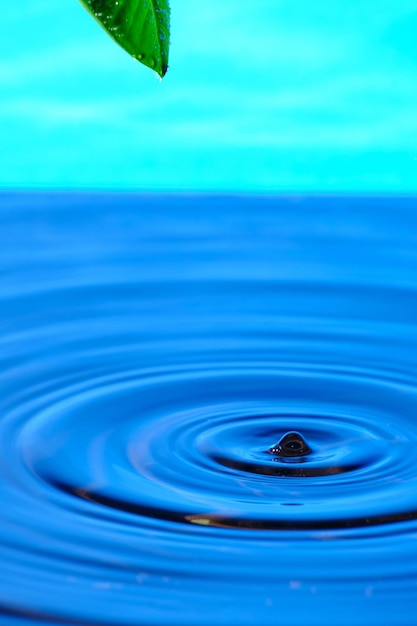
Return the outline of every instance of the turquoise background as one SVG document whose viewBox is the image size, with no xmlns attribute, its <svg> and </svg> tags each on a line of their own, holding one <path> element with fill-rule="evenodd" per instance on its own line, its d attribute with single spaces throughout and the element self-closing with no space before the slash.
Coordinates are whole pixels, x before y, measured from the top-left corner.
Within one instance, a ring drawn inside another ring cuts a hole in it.
<svg viewBox="0 0 417 626">
<path fill-rule="evenodd" d="M 3 6 L 0 57 L 0 185 L 4 188 L 126 188 L 141 189 L 385 193 L 417 192 L 417 0 L 343 0 L 314 3 L 309 0 L 260 0 L 244 4 L 239 0 L 213 0 L 203 3 L 190 0 L 172 0 L 172 43 L 169 73 L 161 83 L 152 72 L 131 59 L 109 39 L 76 0 L 23 0 Z"/>
</svg>

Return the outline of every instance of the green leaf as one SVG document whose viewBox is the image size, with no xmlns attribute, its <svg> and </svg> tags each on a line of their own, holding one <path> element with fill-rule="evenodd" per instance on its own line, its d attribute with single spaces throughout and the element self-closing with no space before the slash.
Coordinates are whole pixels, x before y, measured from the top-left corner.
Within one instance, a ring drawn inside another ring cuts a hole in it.
<svg viewBox="0 0 417 626">
<path fill-rule="evenodd" d="M 170 9 L 168 0 L 80 0 L 81 2 L 113 39 L 123 48 L 142 63 L 156 71 L 163 78 L 168 68 L 168 62 L 170 27 Z"/>
</svg>

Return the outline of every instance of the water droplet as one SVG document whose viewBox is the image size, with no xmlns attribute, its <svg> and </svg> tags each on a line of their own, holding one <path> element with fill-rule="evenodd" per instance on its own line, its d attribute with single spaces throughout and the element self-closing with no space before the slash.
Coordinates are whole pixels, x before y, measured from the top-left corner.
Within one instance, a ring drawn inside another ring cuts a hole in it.
<svg viewBox="0 0 417 626">
<path fill-rule="evenodd" d="M 312 451 L 310 447 L 300 433 L 293 431 L 287 433 L 280 439 L 278 443 L 269 449 L 270 454 L 287 458 L 305 456 L 311 453 Z"/>
</svg>

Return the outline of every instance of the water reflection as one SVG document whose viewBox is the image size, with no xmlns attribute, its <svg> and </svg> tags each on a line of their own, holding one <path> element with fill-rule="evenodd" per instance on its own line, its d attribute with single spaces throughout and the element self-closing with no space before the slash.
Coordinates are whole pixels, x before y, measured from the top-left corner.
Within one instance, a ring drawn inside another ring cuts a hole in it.
<svg viewBox="0 0 417 626">
<path fill-rule="evenodd" d="M 0 234 L 1 300 L 0 496 L 1 607 L 4 624 L 163 625 L 252 624 L 276 620 L 276 609 L 297 598 L 283 624 L 303 626 L 307 623 L 334 624 L 337 608 L 337 625 L 404 626 L 413 623 L 417 569 L 416 535 L 417 487 L 416 287 L 417 253 L 413 198 L 256 198 L 63 194 L 4 194 Z"/>
</svg>

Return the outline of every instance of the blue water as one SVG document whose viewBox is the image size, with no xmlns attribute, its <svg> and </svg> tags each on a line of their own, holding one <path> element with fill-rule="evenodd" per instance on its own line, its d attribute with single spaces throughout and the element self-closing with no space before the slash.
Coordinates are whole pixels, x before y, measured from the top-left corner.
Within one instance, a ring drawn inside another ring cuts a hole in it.
<svg viewBox="0 0 417 626">
<path fill-rule="evenodd" d="M 284 626 L 416 626 L 417 586 L 417 198 L 278 197 L 47 193 L 3 193 L 0 197 L 0 623 L 6 626 L 73 625 L 92 626 L 243 626 L 269 624 Z"/>
</svg>

